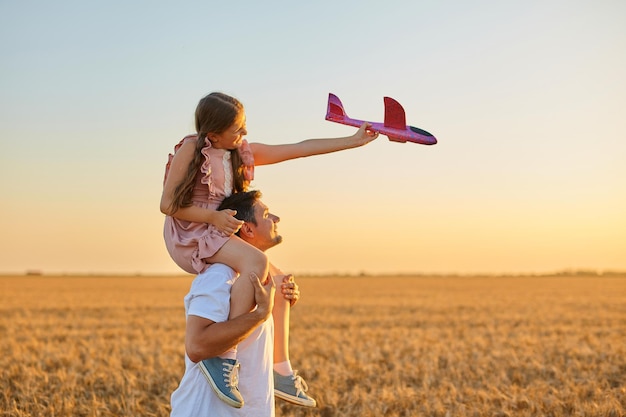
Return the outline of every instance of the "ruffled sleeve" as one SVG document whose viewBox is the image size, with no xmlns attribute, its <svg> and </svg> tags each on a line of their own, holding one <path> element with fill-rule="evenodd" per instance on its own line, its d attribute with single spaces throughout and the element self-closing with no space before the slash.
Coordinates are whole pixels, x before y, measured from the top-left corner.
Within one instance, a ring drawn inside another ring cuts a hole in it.
<svg viewBox="0 0 626 417">
<path fill-rule="evenodd" d="M 250 146 L 247 140 L 244 139 L 241 146 L 238 149 L 238 151 L 243 163 L 243 170 L 244 178 L 247 182 L 254 180 L 254 157 Z"/>
<path fill-rule="evenodd" d="M 164 178 L 163 182 L 165 185 L 165 182 L 169 173 L 170 168 L 172 160 L 173 160 L 174 156 L 179 149 L 188 138 L 195 137 L 194 135 L 190 135 L 183 138 L 174 148 L 174 152 L 169 154 L 168 156 L 168 160 L 166 164 Z"/>
</svg>

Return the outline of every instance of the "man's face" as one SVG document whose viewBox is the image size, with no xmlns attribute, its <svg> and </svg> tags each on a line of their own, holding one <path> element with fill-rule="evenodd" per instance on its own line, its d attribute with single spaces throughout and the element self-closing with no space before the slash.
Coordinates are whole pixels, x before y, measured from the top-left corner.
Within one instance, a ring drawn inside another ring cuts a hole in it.
<svg viewBox="0 0 626 417">
<path fill-rule="evenodd" d="M 282 236 L 277 233 L 277 224 L 280 220 L 279 217 L 269 212 L 268 208 L 262 201 L 257 201 L 254 205 L 254 211 L 257 224 L 255 225 L 251 223 L 249 225 L 254 232 L 254 241 L 249 243 L 251 243 L 260 250 L 264 251 L 282 242 Z"/>
</svg>

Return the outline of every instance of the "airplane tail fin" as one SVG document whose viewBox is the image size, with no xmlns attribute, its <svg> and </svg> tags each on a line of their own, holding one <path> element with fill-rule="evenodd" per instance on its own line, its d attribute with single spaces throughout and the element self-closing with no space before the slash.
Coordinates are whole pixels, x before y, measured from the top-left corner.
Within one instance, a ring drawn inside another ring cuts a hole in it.
<svg viewBox="0 0 626 417">
<path fill-rule="evenodd" d="M 406 127 L 406 123 L 405 112 L 402 106 L 395 100 L 389 97 L 384 97 L 385 112 L 384 119 L 384 126 L 387 127 L 404 130 Z M 401 138 L 397 137 L 388 136 L 389 140 L 402 143 L 406 142 L 406 139 Z"/>
<path fill-rule="evenodd" d="M 333 121 L 339 121 L 343 120 L 348 117 L 339 98 L 335 94 L 329 93 L 327 112 L 325 119 Z"/>
<path fill-rule="evenodd" d="M 399 129 L 406 129 L 406 123 L 405 112 L 402 106 L 395 100 L 389 97 L 384 97 L 385 112 L 384 121 L 384 126 Z"/>
</svg>

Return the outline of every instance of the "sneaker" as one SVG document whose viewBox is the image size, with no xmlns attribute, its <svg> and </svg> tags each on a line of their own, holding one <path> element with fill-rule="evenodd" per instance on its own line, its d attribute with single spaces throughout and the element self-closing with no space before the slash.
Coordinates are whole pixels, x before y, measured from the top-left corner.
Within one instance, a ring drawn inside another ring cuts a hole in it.
<svg viewBox="0 0 626 417">
<path fill-rule="evenodd" d="M 291 403 L 307 407 L 316 407 L 316 400 L 304 393 L 308 390 L 308 386 L 301 376 L 297 375 L 297 371 L 294 370 L 293 375 L 285 376 L 281 375 L 274 370 L 274 392 L 276 397 Z"/>
<path fill-rule="evenodd" d="M 198 365 L 200 369 L 219 398 L 227 404 L 235 408 L 241 408 L 245 402 L 238 389 L 238 369 L 240 365 L 235 359 L 231 359 L 215 357 L 200 361 Z"/>
</svg>

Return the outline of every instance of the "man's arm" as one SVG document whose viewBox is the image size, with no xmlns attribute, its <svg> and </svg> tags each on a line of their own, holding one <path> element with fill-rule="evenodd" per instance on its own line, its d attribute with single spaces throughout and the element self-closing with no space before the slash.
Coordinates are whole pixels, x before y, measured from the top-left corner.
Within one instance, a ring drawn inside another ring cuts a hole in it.
<svg viewBox="0 0 626 417">
<path fill-rule="evenodd" d="M 252 274 L 250 278 L 255 290 L 255 301 L 258 306 L 255 310 L 237 317 L 235 319 L 217 323 L 205 318 L 193 315 L 188 315 L 186 330 L 185 345 L 188 357 L 195 363 L 203 359 L 217 356 L 238 344 L 251 334 L 254 329 L 268 318 L 271 313 L 273 306 L 275 287 L 274 283 L 271 279 L 263 286 L 256 275 Z"/>
</svg>

